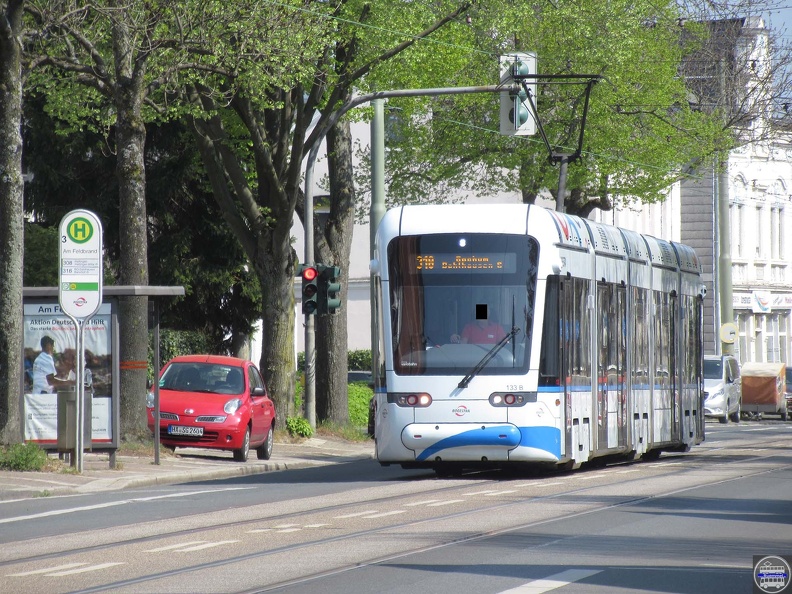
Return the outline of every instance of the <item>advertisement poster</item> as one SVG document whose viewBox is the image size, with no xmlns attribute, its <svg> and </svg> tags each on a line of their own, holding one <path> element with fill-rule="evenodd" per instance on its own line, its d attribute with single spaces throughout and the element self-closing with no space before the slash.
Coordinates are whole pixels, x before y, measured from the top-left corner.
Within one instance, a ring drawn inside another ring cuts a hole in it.
<svg viewBox="0 0 792 594">
<path fill-rule="evenodd" d="M 61 310 L 58 303 L 24 303 L 24 399 L 25 439 L 42 444 L 56 444 L 58 423 L 57 388 L 51 379 L 73 381 L 76 373 L 76 329 L 72 321 Z M 85 398 L 92 398 L 91 423 L 91 434 L 93 444 L 108 443 L 112 442 L 112 343 L 111 304 L 103 303 L 97 313 L 84 324 L 85 366 Z"/>
</svg>

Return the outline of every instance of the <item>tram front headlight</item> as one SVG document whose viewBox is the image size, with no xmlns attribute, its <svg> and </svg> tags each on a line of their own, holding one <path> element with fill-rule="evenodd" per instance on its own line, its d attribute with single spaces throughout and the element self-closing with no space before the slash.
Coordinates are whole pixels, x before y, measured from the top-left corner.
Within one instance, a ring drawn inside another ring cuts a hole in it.
<svg viewBox="0 0 792 594">
<path fill-rule="evenodd" d="M 497 392 L 490 395 L 489 401 L 492 406 L 499 407 L 519 407 L 531 402 L 536 402 L 537 400 L 535 392 Z"/>
<path fill-rule="evenodd" d="M 432 397 L 427 393 L 388 393 L 388 403 L 394 403 L 402 407 L 427 407 L 431 405 L 432 401 Z"/>
</svg>

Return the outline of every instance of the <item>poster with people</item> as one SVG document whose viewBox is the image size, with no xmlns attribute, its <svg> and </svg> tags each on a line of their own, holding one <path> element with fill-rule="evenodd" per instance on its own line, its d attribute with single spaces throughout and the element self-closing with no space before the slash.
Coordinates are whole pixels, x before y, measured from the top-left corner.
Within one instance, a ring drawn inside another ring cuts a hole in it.
<svg viewBox="0 0 792 594">
<path fill-rule="evenodd" d="M 58 389 L 74 390 L 76 381 L 77 351 L 77 332 L 72 320 L 62 312 L 58 303 L 24 303 L 24 398 L 25 440 L 43 444 L 57 444 L 58 416 Z M 93 444 L 112 442 L 112 327 L 111 304 L 104 303 L 93 317 L 85 322 L 83 336 L 85 353 L 84 396 L 91 399 L 91 437 Z"/>
</svg>

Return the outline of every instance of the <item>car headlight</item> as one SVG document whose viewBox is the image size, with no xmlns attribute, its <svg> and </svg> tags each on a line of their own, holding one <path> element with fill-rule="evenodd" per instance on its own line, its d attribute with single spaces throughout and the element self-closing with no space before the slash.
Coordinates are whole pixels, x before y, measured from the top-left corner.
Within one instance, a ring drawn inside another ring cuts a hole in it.
<svg viewBox="0 0 792 594">
<path fill-rule="evenodd" d="M 228 414 L 234 414 L 242 405 L 242 400 L 238 398 L 230 400 L 224 405 L 224 411 Z"/>
<path fill-rule="evenodd" d="M 724 391 L 723 389 L 719 389 L 709 394 L 709 395 L 706 400 L 709 401 L 716 401 L 722 399 L 724 396 Z"/>
<path fill-rule="evenodd" d="M 154 393 L 147 393 L 146 398 L 146 407 L 150 409 L 155 407 Z"/>
</svg>

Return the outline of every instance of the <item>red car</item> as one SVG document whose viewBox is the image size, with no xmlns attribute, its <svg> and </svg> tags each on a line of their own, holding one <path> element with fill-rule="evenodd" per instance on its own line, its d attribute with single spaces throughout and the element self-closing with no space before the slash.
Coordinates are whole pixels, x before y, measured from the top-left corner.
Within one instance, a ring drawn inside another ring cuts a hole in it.
<svg viewBox="0 0 792 594">
<path fill-rule="evenodd" d="M 274 405 L 268 395 L 265 383 L 258 369 L 252 362 L 232 357 L 209 355 L 177 356 L 165 365 L 160 374 L 159 384 L 160 406 L 160 442 L 168 448 L 185 447 L 231 450 L 236 461 L 247 461 L 250 449 L 255 448 L 258 459 L 270 459 L 273 446 L 273 432 L 276 415 Z M 155 424 L 154 411 L 154 390 L 147 395 L 148 427 L 153 433 Z"/>
</svg>

